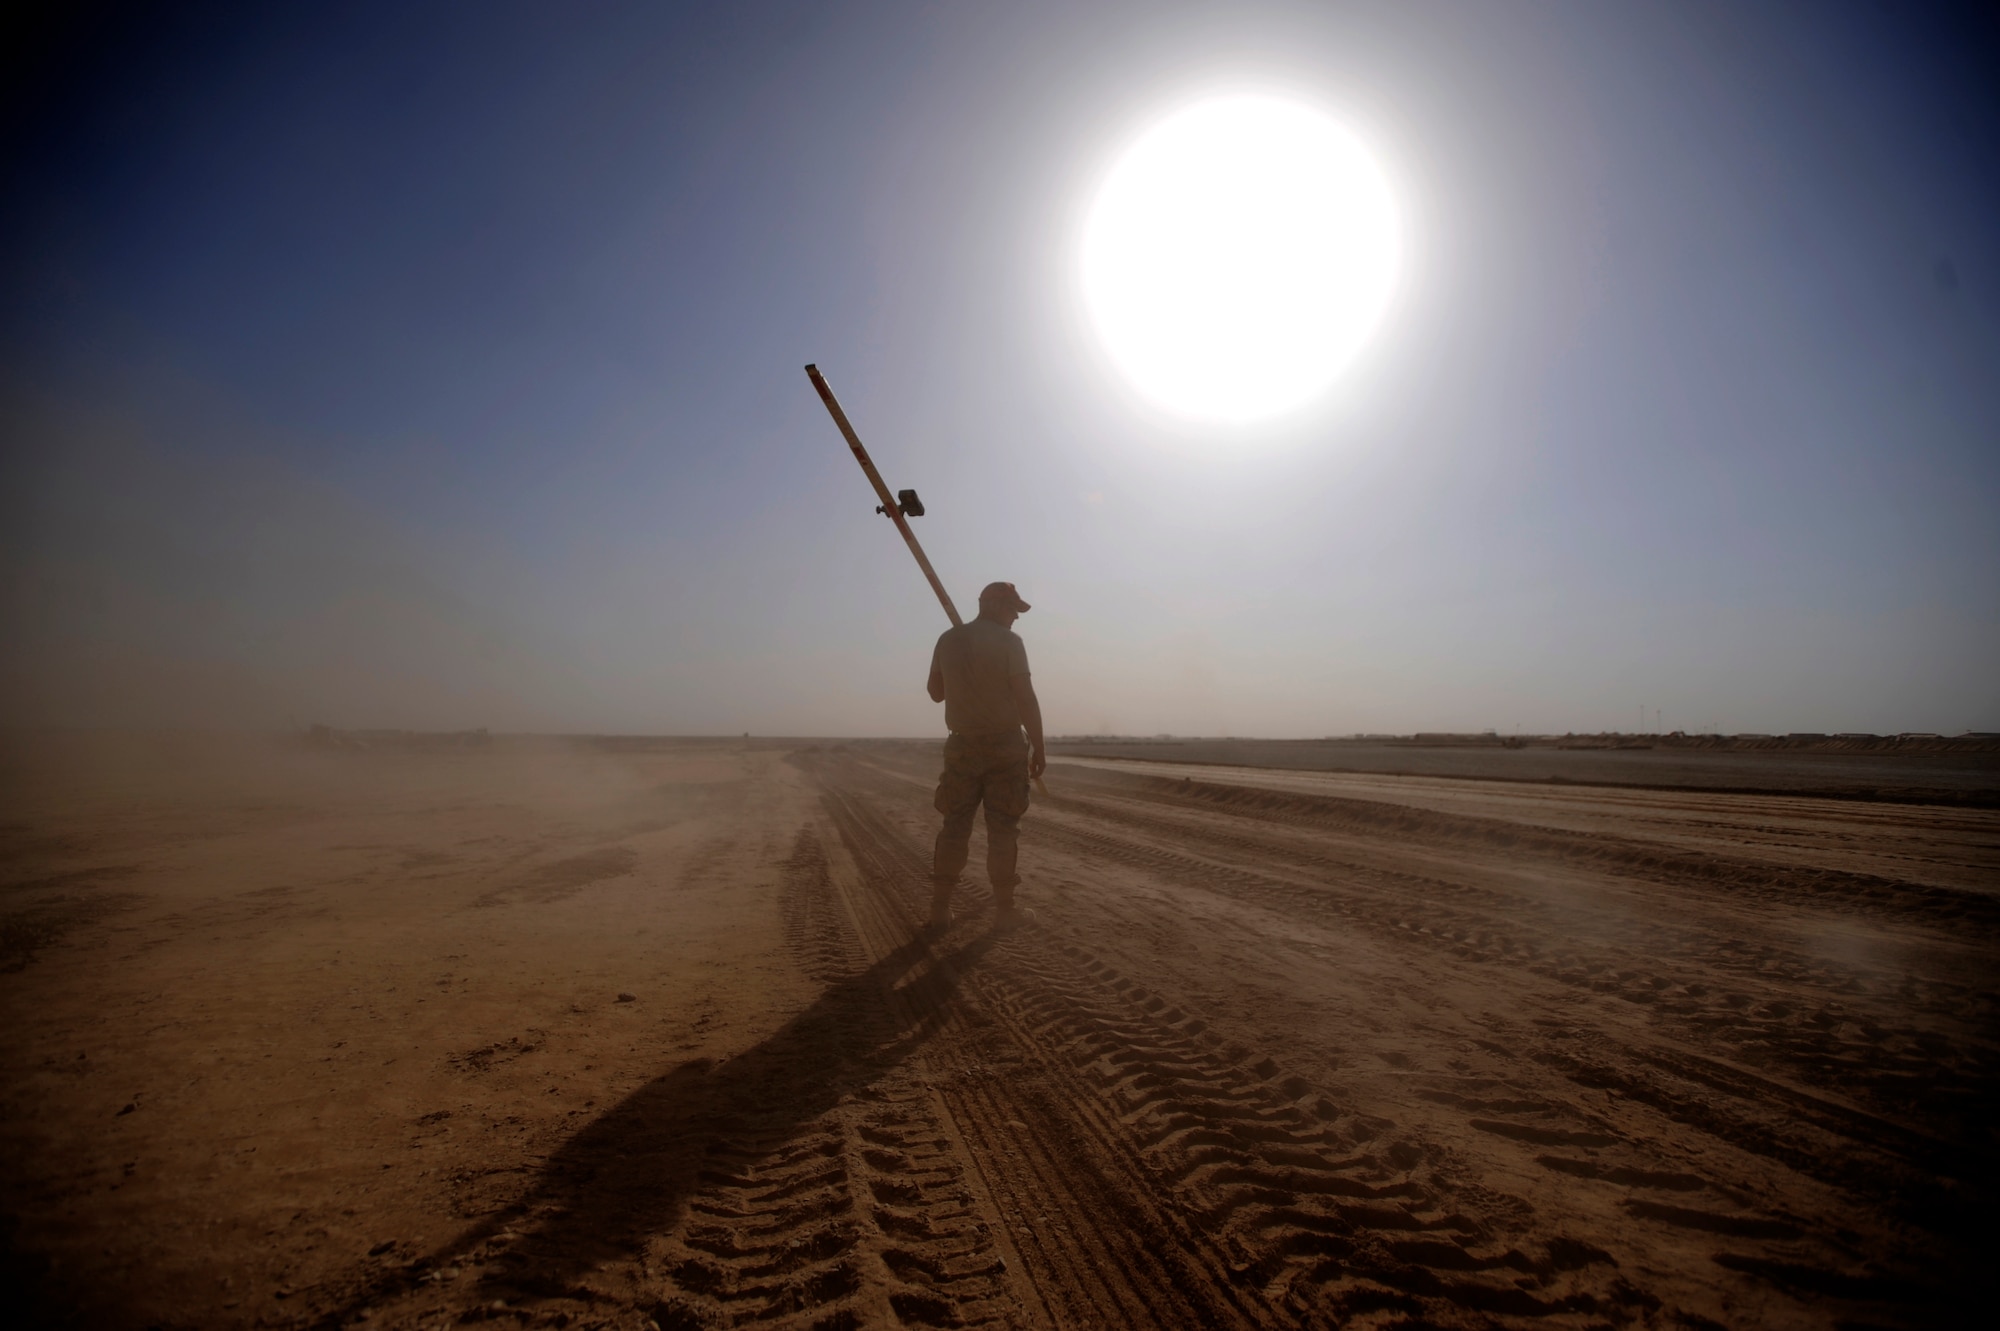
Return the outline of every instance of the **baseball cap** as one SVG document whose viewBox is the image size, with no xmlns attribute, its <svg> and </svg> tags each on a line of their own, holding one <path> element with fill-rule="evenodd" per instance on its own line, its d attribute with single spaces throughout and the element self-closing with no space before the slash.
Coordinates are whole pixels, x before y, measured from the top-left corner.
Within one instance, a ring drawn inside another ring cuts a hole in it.
<svg viewBox="0 0 2000 1331">
<path fill-rule="evenodd" d="M 1024 613 L 1030 610 L 1031 606 L 1020 597 L 1014 585 L 1009 582 L 992 582 L 980 591 L 979 600 L 981 605 L 993 604 L 1020 613 Z"/>
</svg>

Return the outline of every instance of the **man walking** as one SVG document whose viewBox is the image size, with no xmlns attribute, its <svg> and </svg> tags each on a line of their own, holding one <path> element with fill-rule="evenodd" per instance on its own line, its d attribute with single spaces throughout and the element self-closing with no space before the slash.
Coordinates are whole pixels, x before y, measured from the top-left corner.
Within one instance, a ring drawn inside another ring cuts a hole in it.
<svg viewBox="0 0 2000 1331">
<path fill-rule="evenodd" d="M 930 927 L 939 931 L 951 925 L 950 897 L 969 856 L 969 841 L 974 813 L 984 803 L 988 842 L 987 867 L 996 906 L 995 928 L 1012 928 L 1032 921 L 1033 914 L 1016 906 L 1018 823 L 1028 807 L 1030 782 L 1046 769 L 1043 723 L 1022 640 L 1010 628 L 1029 607 L 1010 582 L 994 582 L 981 591 L 977 619 L 946 631 L 936 643 L 927 687 L 933 702 L 944 702 L 949 735 L 944 748 L 944 767 L 933 803 L 945 820 L 935 843 Z"/>
</svg>

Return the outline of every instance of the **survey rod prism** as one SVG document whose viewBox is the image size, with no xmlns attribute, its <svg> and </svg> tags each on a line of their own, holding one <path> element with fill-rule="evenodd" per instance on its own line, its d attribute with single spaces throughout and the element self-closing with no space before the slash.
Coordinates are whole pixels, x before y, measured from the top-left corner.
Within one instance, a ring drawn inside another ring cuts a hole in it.
<svg viewBox="0 0 2000 1331">
<path fill-rule="evenodd" d="M 890 517 L 916 560 L 954 627 L 963 625 L 960 616 L 908 523 L 903 504 L 890 492 L 825 379 L 814 364 L 807 364 L 805 371 L 864 472 L 883 502 L 878 510 Z M 913 515 L 922 514 L 921 504 L 910 509 Z M 914 492 L 905 491 L 905 495 L 914 500 Z"/>
</svg>

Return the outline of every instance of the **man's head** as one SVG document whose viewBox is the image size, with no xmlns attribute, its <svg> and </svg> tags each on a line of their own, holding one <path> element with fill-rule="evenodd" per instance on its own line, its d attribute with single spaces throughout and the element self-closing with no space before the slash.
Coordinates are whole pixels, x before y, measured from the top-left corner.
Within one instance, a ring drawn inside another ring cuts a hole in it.
<svg viewBox="0 0 2000 1331">
<path fill-rule="evenodd" d="M 982 589 L 979 598 L 979 617 L 1009 625 L 1021 614 L 1029 610 L 1031 606 L 1020 597 L 1013 584 L 1008 582 L 992 582 Z"/>
</svg>

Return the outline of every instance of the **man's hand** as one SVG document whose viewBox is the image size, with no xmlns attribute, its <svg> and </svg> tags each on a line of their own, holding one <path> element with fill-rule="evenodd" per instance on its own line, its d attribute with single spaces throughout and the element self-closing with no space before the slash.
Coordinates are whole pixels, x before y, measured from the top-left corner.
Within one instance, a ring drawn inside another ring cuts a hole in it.
<svg viewBox="0 0 2000 1331">
<path fill-rule="evenodd" d="M 1040 779 L 1046 770 L 1047 762 L 1045 750 L 1042 744 L 1037 743 L 1031 746 L 1030 773 L 1031 779 Z"/>
</svg>

